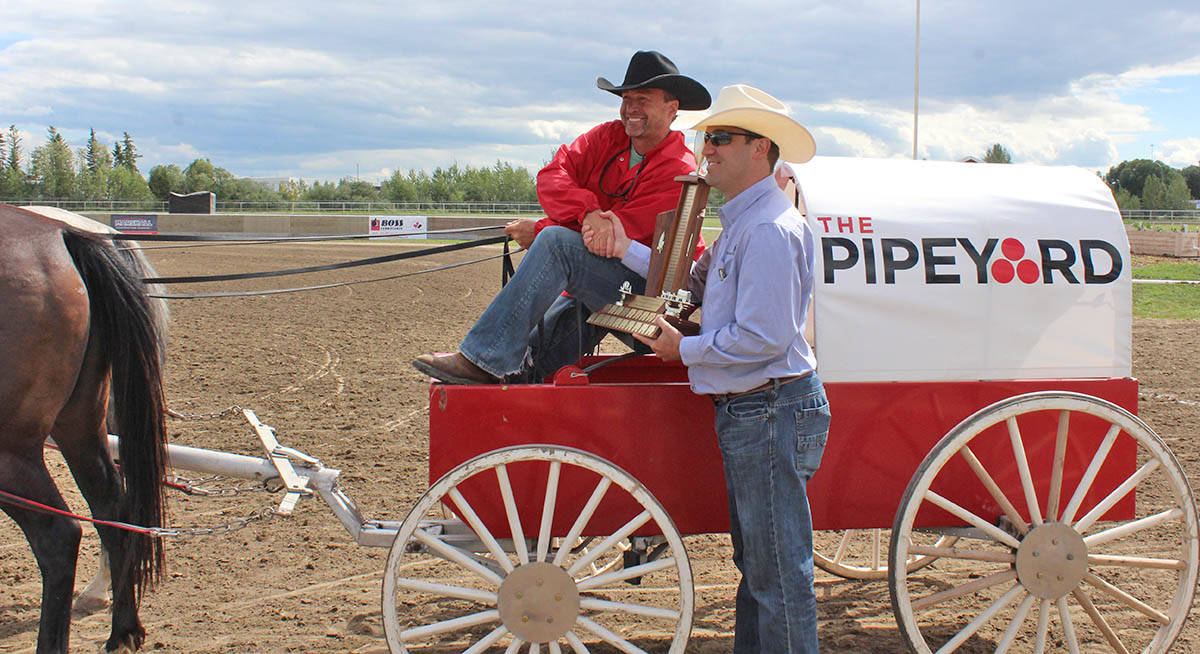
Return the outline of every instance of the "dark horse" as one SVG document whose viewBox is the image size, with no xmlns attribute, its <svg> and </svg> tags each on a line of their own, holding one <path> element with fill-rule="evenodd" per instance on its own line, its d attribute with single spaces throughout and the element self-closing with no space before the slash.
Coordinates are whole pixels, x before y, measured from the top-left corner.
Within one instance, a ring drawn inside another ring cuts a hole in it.
<svg viewBox="0 0 1200 654">
<path fill-rule="evenodd" d="M 0 334 L 0 491 L 59 509 L 67 508 L 44 464 L 43 442 L 52 435 L 95 519 L 149 526 L 163 525 L 165 506 L 161 482 L 166 464 L 164 412 L 158 334 L 154 314 L 138 271 L 131 269 L 111 242 L 15 207 L 0 204 Z M 65 652 L 68 648 L 72 595 L 81 530 L 76 520 L 35 510 L 5 499 L 0 507 L 22 527 L 43 576 L 42 608 L 37 652 Z M 147 535 L 103 525 L 96 526 L 113 572 L 112 630 L 105 649 L 139 649 L 146 635 L 136 612 L 143 592 L 156 581 L 164 560 L 161 542 Z M 105 418 L 110 389 L 122 429 L 119 470 L 108 454 Z"/>
</svg>

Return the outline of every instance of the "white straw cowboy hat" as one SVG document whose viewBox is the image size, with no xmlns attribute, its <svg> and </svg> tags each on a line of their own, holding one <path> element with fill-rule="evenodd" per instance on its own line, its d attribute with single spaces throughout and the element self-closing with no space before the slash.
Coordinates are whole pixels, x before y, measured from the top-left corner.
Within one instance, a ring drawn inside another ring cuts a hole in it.
<svg viewBox="0 0 1200 654">
<path fill-rule="evenodd" d="M 711 126 L 728 126 L 741 128 L 766 137 L 779 146 L 781 160 L 800 164 L 811 159 L 815 153 L 815 143 L 808 130 L 787 115 L 789 109 L 785 104 L 759 89 L 742 84 L 736 84 L 722 88 L 711 110 L 693 125 L 684 129 L 702 131 Z"/>
</svg>

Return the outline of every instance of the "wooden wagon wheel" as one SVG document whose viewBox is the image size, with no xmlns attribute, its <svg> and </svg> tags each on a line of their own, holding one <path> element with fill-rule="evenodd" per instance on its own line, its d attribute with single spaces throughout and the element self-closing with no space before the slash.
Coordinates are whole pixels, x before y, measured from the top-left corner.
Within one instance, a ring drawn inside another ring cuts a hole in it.
<svg viewBox="0 0 1200 654">
<path fill-rule="evenodd" d="M 814 564 L 822 570 L 843 578 L 858 580 L 883 580 L 888 578 L 888 548 L 891 537 L 890 529 L 862 529 L 814 532 Z M 908 571 L 912 572 L 927 566 L 936 560 L 938 556 L 928 555 L 911 555 L 907 563 Z M 937 548 L 949 547 L 958 539 L 952 536 L 938 535 L 925 535 L 929 546 Z"/>
<path fill-rule="evenodd" d="M 890 587 L 895 617 L 913 652 L 949 652 L 958 648 L 1044 652 L 1047 647 L 1071 651 L 1167 652 L 1180 633 L 1196 591 L 1200 541 L 1195 503 L 1184 472 L 1161 439 L 1137 417 L 1103 400 L 1081 394 L 1050 391 L 1012 397 L 981 410 L 950 431 L 929 454 L 909 484 L 892 531 Z M 913 544 L 910 533 L 924 510 L 961 519 L 970 535 L 951 548 L 930 548 Z M 1003 515 L 991 522 L 939 492 L 952 476 L 978 481 L 977 495 Z M 1108 460 L 1128 460 L 1136 454 L 1135 473 L 1110 477 L 1102 487 L 1092 488 Z M 917 576 L 896 565 L 915 553 L 940 556 L 938 563 Z M 1132 519 L 1101 520 L 1114 506 L 1134 511 Z M 1019 478 L 1019 490 L 1006 495 L 994 478 Z M 1069 452 L 1087 463 L 1086 471 L 1063 466 Z M 1137 490 L 1135 508 L 1129 509 L 1133 491 Z M 1035 478 L 1031 468 L 1048 473 Z"/>
<path fill-rule="evenodd" d="M 410 647 L 438 646 L 440 651 L 482 652 L 493 646 L 506 647 L 505 652 L 588 652 L 585 640 L 601 640 L 624 652 L 643 652 L 646 647 L 661 651 L 662 644 L 639 645 L 634 642 L 666 631 L 672 633 L 669 652 L 682 653 L 690 634 L 694 605 L 691 569 L 680 534 L 659 502 L 637 481 L 615 465 L 581 450 L 547 445 L 502 448 L 467 461 L 443 476 L 421 497 L 400 528 L 386 561 L 382 601 L 385 630 L 390 652 L 408 652 Z M 643 564 L 596 574 L 591 563 L 612 555 L 620 543 L 647 524 L 668 544 L 658 557 Z M 502 500 L 512 539 L 496 537 L 485 525 L 459 489 L 465 483 L 486 485 Z M 641 513 L 618 517 L 625 524 L 585 551 L 576 546 L 602 501 L 613 496 Z M 581 510 L 565 517 L 572 526 L 565 535 L 551 533 L 551 525 L 563 510 L 558 507 L 559 479 L 568 474 L 576 480 L 585 475 L 593 491 Z M 540 524 L 522 524 L 515 497 L 537 496 Z M 519 481 L 529 479 L 531 465 L 539 465 L 535 489 L 522 488 Z M 441 506 L 449 506 L 460 520 L 437 520 Z"/>
</svg>

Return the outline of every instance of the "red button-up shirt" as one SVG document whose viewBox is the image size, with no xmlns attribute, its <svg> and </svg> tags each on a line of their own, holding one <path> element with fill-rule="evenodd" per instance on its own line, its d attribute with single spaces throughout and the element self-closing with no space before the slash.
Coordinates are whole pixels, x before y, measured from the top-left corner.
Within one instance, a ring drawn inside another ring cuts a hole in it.
<svg viewBox="0 0 1200 654">
<path fill-rule="evenodd" d="M 619 120 L 601 124 L 580 136 L 572 144 L 561 146 L 553 159 L 537 175 L 537 195 L 546 217 L 537 223 L 536 232 L 550 225 L 561 225 L 580 232 L 584 215 L 597 209 L 613 211 L 620 219 L 628 236 L 649 246 L 654 233 L 656 215 L 677 208 L 681 185 L 674 177 L 695 173 L 695 155 L 686 147 L 682 132 L 671 131 L 665 139 L 644 155 L 644 161 L 631 169 L 629 165 L 630 139 Z M 632 185 L 632 190 L 624 197 L 611 197 L 605 193 L 620 194 Z M 702 240 L 697 249 L 697 255 L 703 248 Z"/>
</svg>

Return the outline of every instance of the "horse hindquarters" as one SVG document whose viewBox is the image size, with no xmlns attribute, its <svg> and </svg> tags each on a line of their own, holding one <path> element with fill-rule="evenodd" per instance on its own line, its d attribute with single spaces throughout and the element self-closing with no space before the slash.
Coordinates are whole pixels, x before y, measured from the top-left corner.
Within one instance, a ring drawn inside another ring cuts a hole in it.
<svg viewBox="0 0 1200 654">
<path fill-rule="evenodd" d="M 67 440 L 70 432 L 82 437 L 71 455 L 63 448 L 73 472 L 93 511 L 113 514 L 112 519 L 144 526 L 161 526 L 164 521 L 165 505 L 161 483 L 165 466 L 165 432 L 158 334 L 155 319 L 140 278 L 123 264 L 118 253 L 107 242 L 69 230 L 63 234 L 66 245 L 88 290 L 91 318 L 88 350 L 72 401 L 59 419 Z M 163 565 L 162 543 L 145 534 L 99 528 L 104 547 L 109 553 L 114 583 L 113 628 L 107 646 L 109 650 L 122 646 L 139 647 L 145 634 L 137 617 L 137 606 L 144 590 L 152 585 Z M 121 478 L 118 482 L 107 452 L 107 438 L 103 423 L 106 378 L 111 375 L 112 399 L 122 431 L 119 450 Z"/>
</svg>

